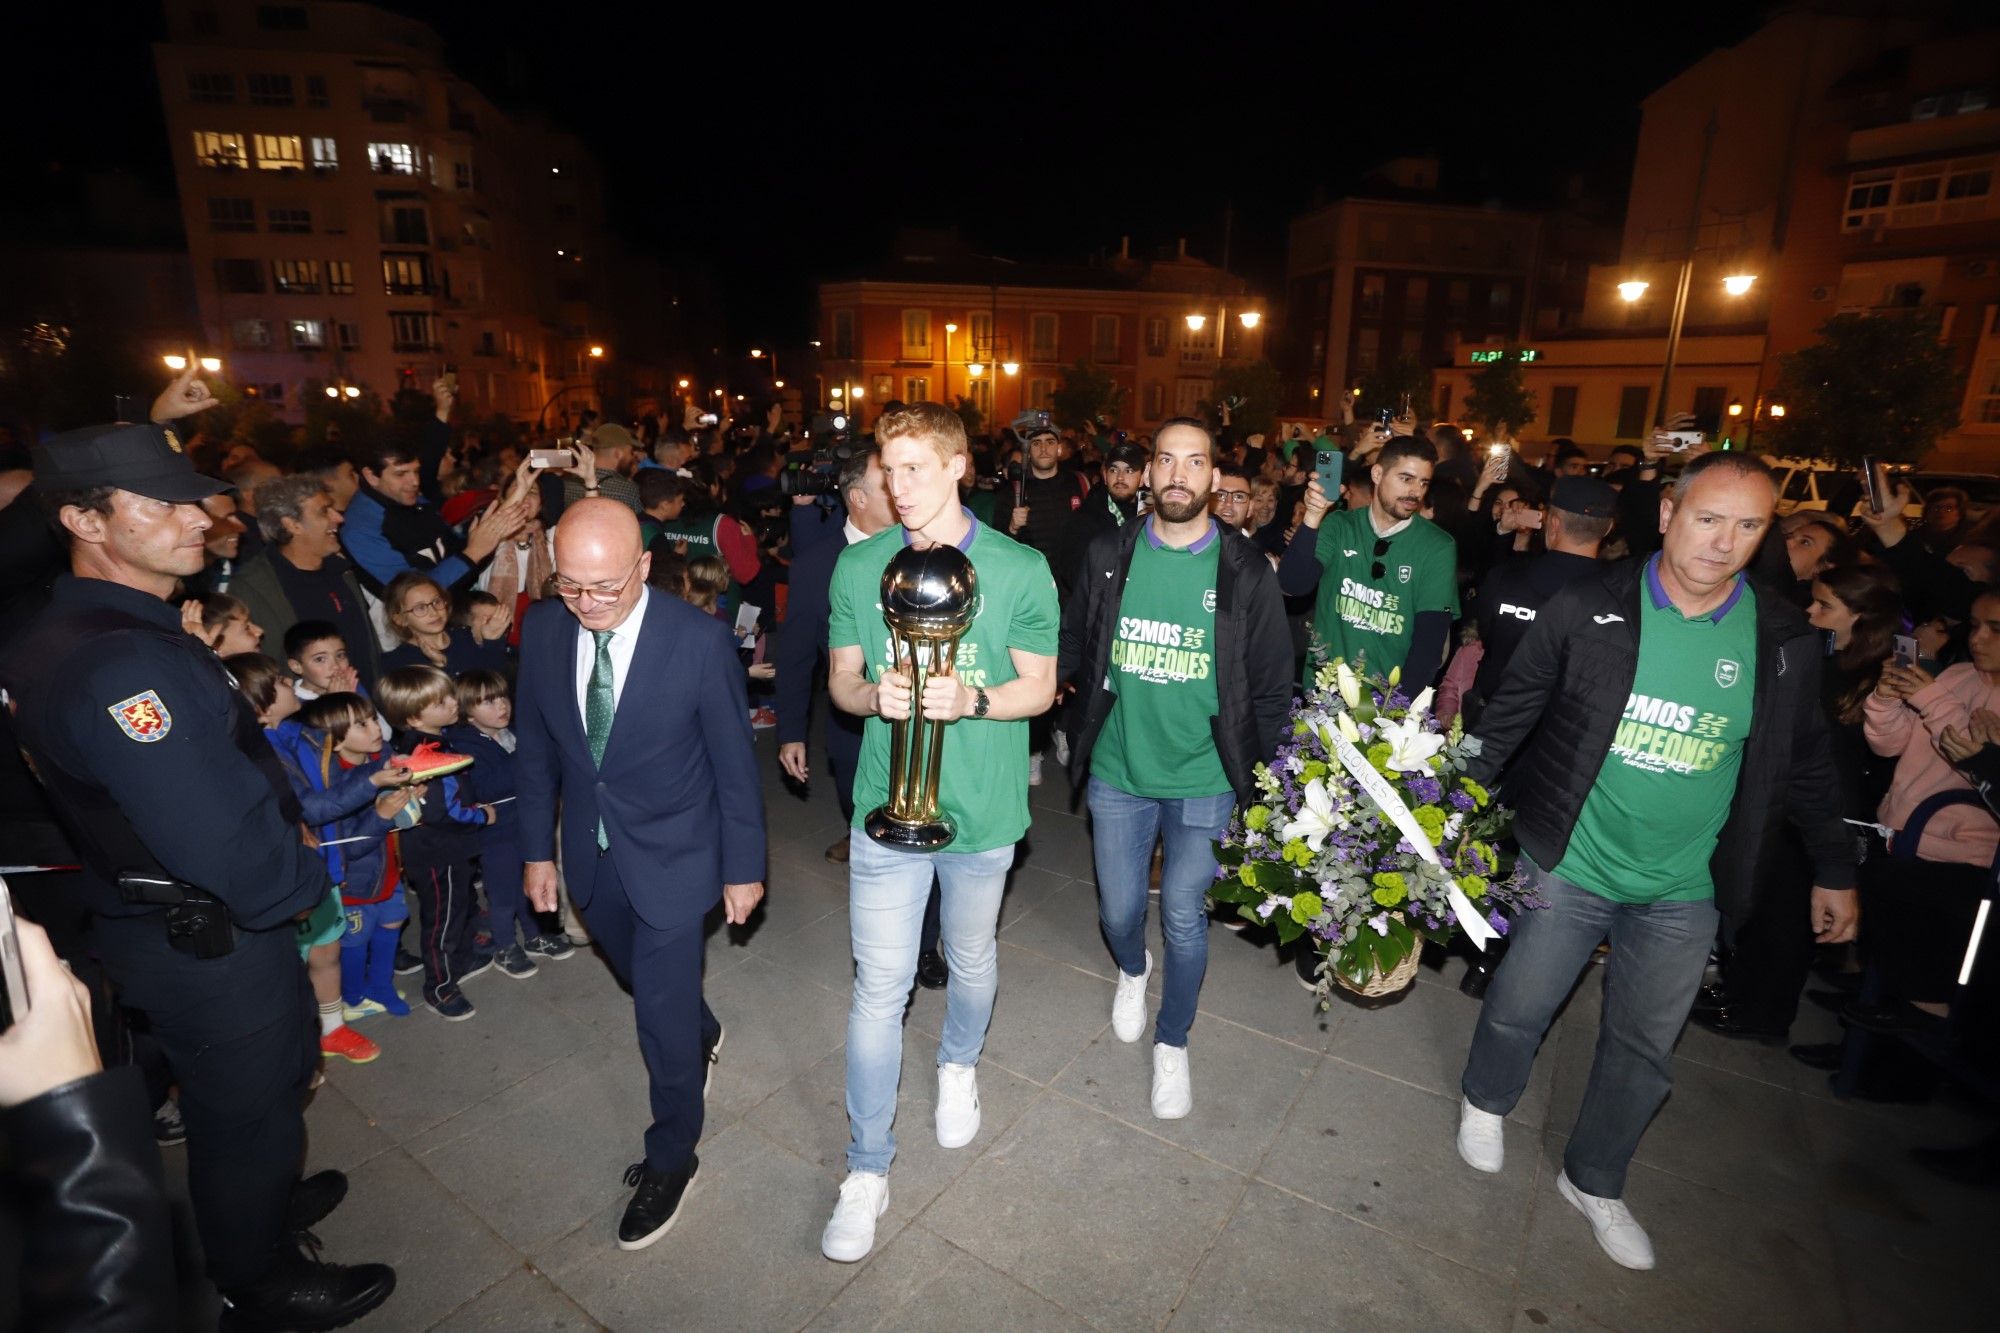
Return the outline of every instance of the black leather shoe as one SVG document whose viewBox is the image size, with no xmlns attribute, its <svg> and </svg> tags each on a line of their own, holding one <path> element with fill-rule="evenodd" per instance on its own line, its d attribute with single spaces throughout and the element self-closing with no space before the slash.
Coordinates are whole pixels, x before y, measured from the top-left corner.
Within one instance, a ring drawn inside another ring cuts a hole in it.
<svg viewBox="0 0 2000 1333">
<path fill-rule="evenodd" d="M 294 1184 L 287 1210 L 286 1227 L 289 1232 L 306 1231 L 328 1216 L 344 1199 L 348 1191 L 348 1180 L 342 1172 L 335 1170 L 323 1170 Z"/>
<path fill-rule="evenodd" d="M 343 1265 L 317 1262 L 298 1255 L 283 1261 L 279 1270 L 257 1284 L 224 1293 L 224 1308 L 220 1322 L 222 1333 L 276 1333 L 280 1330 L 312 1332 L 339 1328 L 358 1320 L 385 1302 L 396 1287 L 395 1269 L 383 1264 Z"/>
<path fill-rule="evenodd" d="M 1932 1014 L 1902 1000 L 1892 1000 L 1868 1007 L 1857 1001 L 1849 1003 L 1839 1012 L 1844 1021 L 1868 1031 L 1887 1034 L 1942 1034 L 1948 1027 L 1947 1017 Z"/>
<path fill-rule="evenodd" d="M 1830 1072 L 1837 1071 L 1843 1063 L 1843 1044 L 1835 1041 L 1830 1043 L 1798 1044 L 1789 1047 L 1790 1056 L 1812 1069 Z"/>
<path fill-rule="evenodd" d="M 1753 1039 L 1775 1042 L 1783 1040 L 1789 1029 L 1753 1022 L 1734 1006 L 1724 1004 L 1707 1009 L 1697 1008 L 1691 1015 L 1692 1021 L 1708 1030 L 1727 1037 Z"/>
<path fill-rule="evenodd" d="M 675 1173 L 658 1173 L 642 1162 L 633 1164 L 625 1174 L 625 1184 L 638 1186 L 622 1217 L 618 1234 L 618 1246 L 625 1251 L 643 1249 L 656 1241 L 673 1227 L 686 1192 L 698 1173 L 699 1158 L 690 1154 L 686 1167 Z"/>
<path fill-rule="evenodd" d="M 918 963 L 916 975 L 919 984 L 926 989 L 937 990 L 946 986 L 949 978 L 948 968 L 940 953 L 934 949 L 921 954 Z"/>
<path fill-rule="evenodd" d="M 1727 996 L 1724 988 L 1719 982 L 1701 985 L 1693 1007 L 1697 1013 L 1705 1009 L 1716 1009 L 1727 1005 Z"/>
</svg>

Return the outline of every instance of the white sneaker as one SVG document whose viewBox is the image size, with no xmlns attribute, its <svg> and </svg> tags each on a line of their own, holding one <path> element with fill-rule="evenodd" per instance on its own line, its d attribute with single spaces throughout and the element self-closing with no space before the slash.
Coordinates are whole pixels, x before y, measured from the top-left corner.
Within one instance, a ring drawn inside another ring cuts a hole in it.
<svg viewBox="0 0 2000 1333">
<path fill-rule="evenodd" d="M 1052 731 L 1052 742 L 1057 765 L 1066 769 L 1069 764 L 1071 757 L 1070 743 L 1066 731 L 1059 728 Z"/>
<path fill-rule="evenodd" d="M 1029 767 L 1028 782 L 1031 787 L 1043 785 L 1043 756 L 1039 753 L 1029 755 Z"/>
<path fill-rule="evenodd" d="M 1629 1269 L 1650 1271 L 1655 1265 L 1655 1254 L 1649 1238 L 1622 1200 L 1603 1198 L 1585 1193 L 1570 1182 L 1565 1171 L 1558 1176 L 1558 1192 L 1587 1218 L 1601 1249 L 1617 1263 Z"/>
<path fill-rule="evenodd" d="M 842 1182 L 834 1211 L 822 1234 L 821 1246 L 823 1255 L 833 1261 L 845 1263 L 857 1262 L 869 1255 L 874 1243 L 877 1219 L 885 1213 L 889 1200 L 887 1174 L 853 1171 Z"/>
<path fill-rule="evenodd" d="M 981 1117 L 975 1066 L 962 1064 L 942 1064 L 937 1067 L 938 1093 L 935 1120 L 937 1142 L 941 1148 L 956 1148 L 972 1142 L 980 1127 Z"/>
<path fill-rule="evenodd" d="M 1120 1042 L 1133 1043 L 1139 1039 L 1144 1025 L 1145 1015 L 1146 985 L 1152 966 L 1151 952 L 1146 950 L 1144 970 L 1139 976 L 1126 975 L 1120 968 L 1114 996 L 1111 1019 L 1114 1033 Z"/>
<path fill-rule="evenodd" d="M 1159 1119 L 1177 1119 L 1186 1117 L 1191 1109 L 1191 1081 L 1186 1048 L 1157 1043 L 1153 1046 L 1153 1069 L 1151 1099 L 1152 1114 Z"/>
<path fill-rule="evenodd" d="M 1487 1173 L 1500 1173 L 1504 1163 L 1503 1117 L 1482 1111 L 1462 1097 L 1460 1124 L 1457 1135 L 1457 1150 L 1462 1159 L 1476 1170 Z"/>
</svg>

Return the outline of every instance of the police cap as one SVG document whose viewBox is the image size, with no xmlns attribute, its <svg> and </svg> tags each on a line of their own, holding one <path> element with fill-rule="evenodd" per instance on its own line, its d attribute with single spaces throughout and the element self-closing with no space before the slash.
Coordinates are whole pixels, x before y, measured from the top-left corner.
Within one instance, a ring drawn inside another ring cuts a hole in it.
<svg viewBox="0 0 2000 1333">
<path fill-rule="evenodd" d="M 227 483 L 196 473 L 174 428 L 154 423 L 117 423 L 83 428 L 56 436 L 32 449 L 34 481 L 43 492 L 77 490 L 99 486 L 113 487 L 167 503 L 196 503 L 231 489 Z"/>
<path fill-rule="evenodd" d="M 1612 517 L 1616 511 L 1617 494 L 1609 484 L 1596 478 L 1571 476 L 1557 477 L 1552 489 L 1549 503 L 1549 507 L 1568 513 L 1591 517 Z"/>
</svg>

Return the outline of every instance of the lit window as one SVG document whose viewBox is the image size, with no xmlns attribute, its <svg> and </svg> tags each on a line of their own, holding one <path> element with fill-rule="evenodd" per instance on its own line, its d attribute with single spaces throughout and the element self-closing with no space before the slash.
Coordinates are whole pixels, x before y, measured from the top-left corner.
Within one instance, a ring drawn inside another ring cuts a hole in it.
<svg viewBox="0 0 2000 1333">
<path fill-rule="evenodd" d="M 240 134 L 206 131 L 193 131 L 194 156 L 202 166 L 218 168 L 240 168 L 248 166 L 249 161 L 244 138 Z"/>
<path fill-rule="evenodd" d="M 371 143 L 368 147 L 368 158 L 376 174 L 418 175 L 418 154 L 415 146 L 405 143 Z"/>
<path fill-rule="evenodd" d="M 911 403 L 929 400 L 930 381 L 928 376 L 910 376 L 905 378 L 903 402 Z"/>
<path fill-rule="evenodd" d="M 246 349 L 259 349 L 270 348 L 272 341 L 271 330 L 268 321 L 261 319 L 244 319 L 235 321 L 232 326 L 232 340 L 236 347 Z"/>
<path fill-rule="evenodd" d="M 316 171 L 329 173 L 338 170 L 338 153 L 336 140 L 330 137 L 312 137 L 309 142 L 311 164 Z"/>
<path fill-rule="evenodd" d="M 1146 349 L 1148 354 L 1157 356 L 1166 354 L 1168 344 L 1168 321 L 1162 317 L 1152 317 L 1147 320 L 1146 329 Z M 1164 390 L 1159 394 L 1163 406 L 1164 400 Z M 1148 415 L 1157 417 L 1163 413 L 1155 412 Z"/>
<path fill-rule="evenodd" d="M 272 260 L 273 290 L 280 293 L 295 294 L 317 294 L 320 289 L 320 265 L 318 260 L 280 260 Z"/>
<path fill-rule="evenodd" d="M 351 262 L 344 260 L 332 260 L 326 264 L 329 294 L 352 294 L 354 290 Z"/>
<path fill-rule="evenodd" d="M 1052 361 L 1058 358 L 1058 317 L 1053 313 L 1038 313 L 1031 316 L 1030 324 L 1029 351 L 1030 359 L 1037 361 Z"/>
<path fill-rule="evenodd" d="M 303 141 L 300 136 L 258 134 L 254 136 L 258 167 L 268 170 L 302 170 L 305 162 Z"/>
<path fill-rule="evenodd" d="M 323 350 L 325 346 L 325 326 L 322 320 L 293 319 L 286 322 L 291 349 L 300 351 Z"/>
<path fill-rule="evenodd" d="M 398 352 L 425 351 L 432 350 L 435 340 L 433 334 L 433 318 L 429 312 L 391 312 L 393 349 Z"/>
<path fill-rule="evenodd" d="M 383 254 L 382 269 L 385 292 L 390 295 L 429 295 L 433 289 L 428 255 L 418 254 Z"/>
<path fill-rule="evenodd" d="M 925 309 L 905 309 L 902 313 L 902 348 L 904 357 L 929 357 L 931 340 L 931 322 L 930 311 Z"/>
</svg>

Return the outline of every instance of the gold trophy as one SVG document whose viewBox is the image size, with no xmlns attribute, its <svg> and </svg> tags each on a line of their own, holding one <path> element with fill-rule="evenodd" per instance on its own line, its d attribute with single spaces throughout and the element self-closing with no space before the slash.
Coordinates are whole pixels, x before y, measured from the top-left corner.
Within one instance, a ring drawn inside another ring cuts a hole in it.
<svg viewBox="0 0 2000 1333">
<path fill-rule="evenodd" d="M 896 661 L 911 680 L 912 716 L 891 723 L 888 801 L 865 818 L 865 833 L 883 846 L 931 852 L 949 845 L 957 833 L 952 821 L 940 812 L 938 795 L 945 722 L 924 718 L 921 705 L 925 684 L 932 676 L 952 674 L 956 645 L 971 626 L 977 607 L 977 576 L 971 561 L 954 546 L 905 547 L 888 563 L 881 581 L 881 599 Z"/>
</svg>

